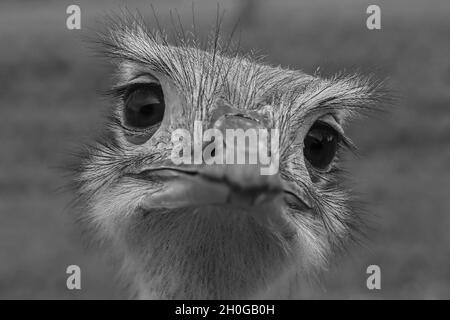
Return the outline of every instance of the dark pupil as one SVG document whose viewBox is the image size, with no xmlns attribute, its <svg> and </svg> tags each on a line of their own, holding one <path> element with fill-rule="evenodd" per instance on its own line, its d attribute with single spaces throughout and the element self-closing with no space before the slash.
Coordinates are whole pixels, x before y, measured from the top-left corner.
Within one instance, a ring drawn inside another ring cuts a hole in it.
<svg viewBox="0 0 450 320">
<path fill-rule="evenodd" d="M 320 169 L 325 169 L 332 161 L 336 153 L 338 141 L 338 136 L 334 129 L 325 124 L 321 123 L 315 123 L 308 133 L 304 141 L 304 156 L 310 163 L 313 166 Z"/>
<path fill-rule="evenodd" d="M 146 85 L 145 87 L 141 87 L 136 89 L 129 94 L 126 100 L 125 107 L 125 118 L 127 125 L 138 128 L 145 128 L 161 122 L 163 118 L 165 109 L 163 93 L 161 87 L 157 85 Z"/>
</svg>

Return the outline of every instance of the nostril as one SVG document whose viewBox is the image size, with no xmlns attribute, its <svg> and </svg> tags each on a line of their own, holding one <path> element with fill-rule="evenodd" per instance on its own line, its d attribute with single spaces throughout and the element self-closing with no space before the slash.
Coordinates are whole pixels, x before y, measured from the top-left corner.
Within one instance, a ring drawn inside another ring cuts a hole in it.
<svg viewBox="0 0 450 320">
<path fill-rule="evenodd" d="M 211 152 L 211 157 L 215 157 L 215 148 L 213 148 Z"/>
</svg>

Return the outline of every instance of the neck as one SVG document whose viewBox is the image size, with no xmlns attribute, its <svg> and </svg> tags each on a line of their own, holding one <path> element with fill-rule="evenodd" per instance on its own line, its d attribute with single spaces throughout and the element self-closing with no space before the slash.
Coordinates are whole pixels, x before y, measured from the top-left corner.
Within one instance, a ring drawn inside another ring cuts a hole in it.
<svg viewBox="0 0 450 320">
<path fill-rule="evenodd" d="M 273 233 L 251 219 L 242 219 L 238 221 L 231 219 L 229 213 L 221 211 L 209 212 L 190 212 L 154 215 L 136 220 L 130 228 L 130 234 L 126 236 L 128 245 L 127 270 L 132 275 L 138 297 L 144 299 L 240 299 L 256 297 L 266 297 L 274 292 L 273 288 L 280 287 L 291 288 L 287 285 L 296 275 L 292 265 L 293 255 L 285 248 L 289 247 L 288 239 L 281 233 Z M 162 230 L 161 226 L 170 226 L 170 229 Z"/>
</svg>

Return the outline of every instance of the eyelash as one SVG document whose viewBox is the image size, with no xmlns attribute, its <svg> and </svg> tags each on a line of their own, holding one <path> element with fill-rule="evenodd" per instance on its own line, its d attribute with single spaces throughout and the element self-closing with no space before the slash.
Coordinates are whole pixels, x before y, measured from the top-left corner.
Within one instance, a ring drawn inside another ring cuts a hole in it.
<svg viewBox="0 0 450 320">
<path fill-rule="evenodd" d="M 340 148 L 344 148 L 347 150 L 348 150 L 353 153 L 356 153 L 358 149 L 357 148 L 356 146 L 350 138 L 340 133 L 338 133 L 339 137 L 339 146 Z"/>
<path fill-rule="evenodd" d="M 339 140 L 339 149 L 344 148 L 354 153 L 355 152 L 357 151 L 357 147 L 356 146 L 351 139 L 342 132 L 341 132 L 338 130 L 332 125 L 327 122 L 319 120 L 317 120 L 324 123 L 334 129 L 338 136 Z"/>
<path fill-rule="evenodd" d="M 149 85 L 149 83 L 133 83 L 131 84 L 127 84 L 115 87 L 111 89 L 108 93 L 108 94 L 114 98 L 116 98 L 121 99 L 124 103 L 131 93 L 132 92 L 142 87 Z"/>
</svg>

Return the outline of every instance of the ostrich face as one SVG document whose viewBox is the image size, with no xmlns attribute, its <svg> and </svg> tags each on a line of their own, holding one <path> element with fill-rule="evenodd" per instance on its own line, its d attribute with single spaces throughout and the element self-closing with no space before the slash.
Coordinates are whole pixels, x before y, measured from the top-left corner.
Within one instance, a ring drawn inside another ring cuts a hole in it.
<svg viewBox="0 0 450 320">
<path fill-rule="evenodd" d="M 140 297 L 171 298 L 244 298 L 266 297 L 278 283 L 296 285 L 299 275 L 316 271 L 323 267 L 331 253 L 343 246 L 359 228 L 360 218 L 351 208 L 350 197 L 344 188 L 339 173 L 338 155 L 349 143 L 342 128 L 345 120 L 372 105 L 379 98 L 376 86 L 355 76 L 325 79 L 258 63 L 250 58 L 227 54 L 217 44 L 203 50 L 185 43 L 174 46 L 148 31 L 139 23 L 132 26 L 116 23 L 104 39 L 105 53 L 118 60 L 118 85 L 112 89 L 115 101 L 108 124 L 107 135 L 101 138 L 82 155 L 76 181 L 79 201 L 84 207 L 83 216 L 98 237 L 110 243 L 112 250 L 122 258 L 124 269 Z M 262 176 L 258 165 L 175 165 L 171 160 L 171 132 L 182 127 L 193 133 L 194 120 L 202 121 L 204 128 L 237 129 L 257 128 L 280 129 L 279 170 L 275 175 Z"/>
</svg>

